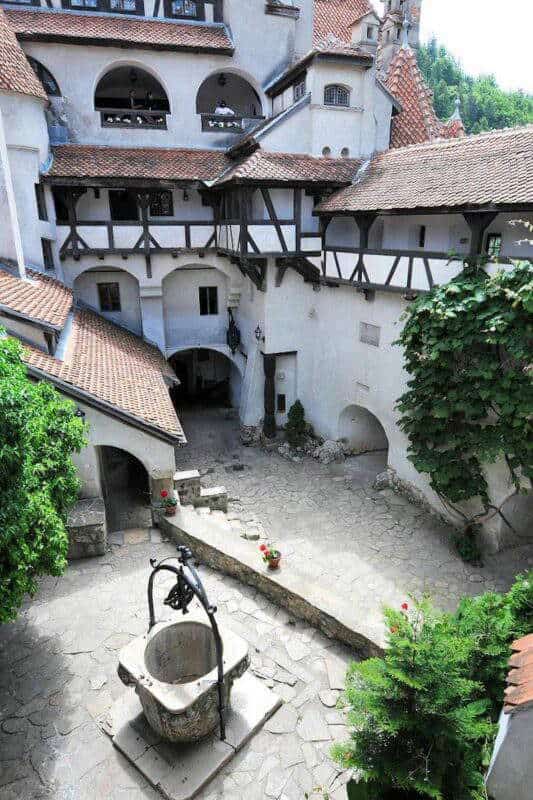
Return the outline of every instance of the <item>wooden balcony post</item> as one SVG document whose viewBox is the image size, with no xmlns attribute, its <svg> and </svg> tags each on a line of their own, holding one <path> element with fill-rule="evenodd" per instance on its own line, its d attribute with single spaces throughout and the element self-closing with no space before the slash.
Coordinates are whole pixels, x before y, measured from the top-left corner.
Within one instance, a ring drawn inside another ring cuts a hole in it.
<svg viewBox="0 0 533 800">
<path fill-rule="evenodd" d="M 143 232 L 142 235 L 143 248 L 145 257 L 146 264 L 147 278 L 152 278 L 151 253 L 151 243 L 149 227 L 148 212 L 150 204 L 150 193 L 146 192 L 140 192 L 137 196 L 141 214 L 141 220 Z"/>
<path fill-rule="evenodd" d="M 86 192 L 86 188 L 81 188 L 68 189 L 66 195 L 67 206 L 69 227 L 70 227 L 70 241 L 72 249 L 72 255 L 75 261 L 80 260 L 79 249 L 79 243 L 80 239 L 77 230 L 77 223 L 76 206 L 79 199 Z"/>
<path fill-rule="evenodd" d="M 350 279 L 360 282 L 369 282 L 369 277 L 364 262 L 364 253 L 368 248 L 370 230 L 377 216 L 375 213 L 367 213 L 363 214 L 355 214 L 354 219 L 359 231 L 359 251 L 358 261 Z"/>
</svg>

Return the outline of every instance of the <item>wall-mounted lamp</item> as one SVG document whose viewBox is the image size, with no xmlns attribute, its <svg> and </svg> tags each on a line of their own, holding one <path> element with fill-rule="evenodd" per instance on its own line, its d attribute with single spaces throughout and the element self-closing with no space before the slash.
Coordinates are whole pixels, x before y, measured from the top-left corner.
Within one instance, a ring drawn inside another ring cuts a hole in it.
<svg viewBox="0 0 533 800">
<path fill-rule="evenodd" d="M 258 325 L 255 330 L 255 337 L 258 342 L 263 341 L 264 343 L 265 339 L 265 338 L 262 330 L 260 326 Z"/>
<path fill-rule="evenodd" d="M 79 408 L 77 408 L 75 412 L 75 416 L 79 418 L 83 419 L 86 417 L 86 413 Z"/>
</svg>

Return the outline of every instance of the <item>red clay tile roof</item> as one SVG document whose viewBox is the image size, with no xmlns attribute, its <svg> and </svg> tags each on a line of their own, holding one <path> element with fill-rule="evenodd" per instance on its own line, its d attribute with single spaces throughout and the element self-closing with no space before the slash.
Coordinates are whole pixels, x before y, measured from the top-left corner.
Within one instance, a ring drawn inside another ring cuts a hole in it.
<svg viewBox="0 0 533 800">
<path fill-rule="evenodd" d="M 505 702 L 504 709 L 507 714 L 533 707 L 533 632 L 519 640 L 513 642 L 512 649 L 514 653 L 509 662 L 511 667 L 507 680 L 508 685 L 505 691 Z"/>
<path fill-rule="evenodd" d="M 385 82 L 388 89 L 400 102 L 402 106 L 402 111 L 392 119 L 391 147 L 402 147 L 431 140 L 440 136 L 442 124 L 437 118 L 433 105 L 433 95 L 425 83 L 418 65 L 416 55 L 411 48 L 402 47 L 395 54 L 390 64 Z"/>
<path fill-rule="evenodd" d="M 122 46 L 174 50 L 191 50 L 199 52 L 218 52 L 231 55 L 234 49 L 225 27 L 221 25 L 194 25 L 167 20 L 127 17 L 34 9 L 10 9 L 5 12 L 11 26 L 20 40 L 27 41 L 44 41 L 116 46 Z"/>
<path fill-rule="evenodd" d="M 223 151 L 186 149 L 142 148 L 120 148 L 85 145 L 63 145 L 54 149 L 53 161 L 45 177 L 54 178 L 98 179 L 121 178 L 128 180 L 136 180 L 203 181 L 215 180 L 231 162 Z"/>
<path fill-rule="evenodd" d="M 346 184 L 351 182 L 357 171 L 361 162 L 354 159 L 321 158 L 308 155 L 273 152 L 258 149 L 251 156 L 232 168 L 218 179 L 215 185 L 220 185 L 233 180 L 248 182 L 263 181 L 273 183 L 289 183 L 293 184 L 304 183 Z"/>
<path fill-rule="evenodd" d="M 0 305 L 31 319 L 40 322 L 59 328 L 63 328 L 72 305 L 72 292 L 68 287 L 51 278 L 31 270 L 27 270 L 28 280 L 24 281 L 3 269 L 0 269 Z"/>
<path fill-rule="evenodd" d="M 358 20 L 374 10 L 369 0 L 314 0 L 314 15 L 313 38 L 314 44 L 318 45 L 331 37 L 347 42 L 351 42 L 351 26 Z"/>
<path fill-rule="evenodd" d="M 326 213 L 347 213 L 358 211 L 400 210 L 404 209 L 478 206 L 487 204 L 517 206 L 533 204 L 533 125 L 519 128 L 501 130 L 458 139 L 446 140 L 390 150 L 377 156 L 364 166 L 353 185 L 337 192 L 321 204 L 317 210 Z"/>
<path fill-rule="evenodd" d="M 36 97 L 46 100 L 46 95 L 40 82 L 37 78 L 19 44 L 2 8 L 0 8 L 0 91 L 13 92 Z"/>
<path fill-rule="evenodd" d="M 111 323 L 90 310 L 76 310 L 64 361 L 59 360 L 34 348 L 25 345 L 25 360 L 28 365 L 77 388 L 96 399 L 109 404 L 181 441 L 185 441 L 183 431 L 172 404 L 164 377 L 171 374 L 169 366 L 159 351 L 138 337 Z"/>
</svg>

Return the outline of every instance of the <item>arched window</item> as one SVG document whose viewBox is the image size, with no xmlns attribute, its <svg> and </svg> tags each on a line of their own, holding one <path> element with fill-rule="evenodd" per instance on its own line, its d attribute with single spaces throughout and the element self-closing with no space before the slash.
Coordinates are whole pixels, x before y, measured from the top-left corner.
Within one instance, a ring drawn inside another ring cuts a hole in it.
<svg viewBox="0 0 533 800">
<path fill-rule="evenodd" d="M 330 85 L 325 88 L 324 97 L 324 105 L 346 107 L 349 107 L 350 94 L 348 89 L 339 85 Z"/>
<path fill-rule="evenodd" d="M 120 127 L 166 129 L 166 117 L 170 112 L 169 102 L 165 91 L 159 82 L 149 73 L 136 67 L 122 66 L 112 70 L 104 75 L 98 83 L 95 94 L 95 109 L 101 111 L 101 122 L 103 127 Z"/>
<path fill-rule="evenodd" d="M 48 96 L 61 96 L 61 92 L 57 83 L 57 82 L 53 76 L 40 62 L 33 58 L 28 56 L 27 59 L 35 74 L 42 84 Z"/>
<path fill-rule="evenodd" d="M 209 77 L 202 83 L 197 93 L 196 104 L 197 113 L 202 116 L 202 128 L 203 132 L 220 133 L 238 133 L 244 130 L 244 120 L 263 120 L 261 100 L 252 85 L 244 78 L 232 72 L 220 72 Z"/>
</svg>

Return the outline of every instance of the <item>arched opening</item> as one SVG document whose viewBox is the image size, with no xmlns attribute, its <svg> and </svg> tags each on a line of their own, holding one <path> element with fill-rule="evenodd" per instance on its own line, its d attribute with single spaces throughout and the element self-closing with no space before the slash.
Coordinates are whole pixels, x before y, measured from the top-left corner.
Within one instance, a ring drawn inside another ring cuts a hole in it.
<svg viewBox="0 0 533 800">
<path fill-rule="evenodd" d="M 354 478 L 363 485 L 372 482 L 376 475 L 385 470 L 387 466 L 389 442 L 383 426 L 375 415 L 360 405 L 350 405 L 340 413 L 338 429 L 339 437 L 349 454 L 358 457 L 350 460 L 349 465 L 354 473 Z"/>
<path fill-rule="evenodd" d="M 196 102 L 196 110 L 202 117 L 202 130 L 209 132 L 238 132 L 244 129 L 244 120 L 263 119 L 262 105 L 258 94 L 250 83 L 238 74 L 221 72 L 208 77 L 202 84 L 198 92 Z"/>
<path fill-rule="evenodd" d="M 241 375 L 238 369 L 228 356 L 216 350 L 204 348 L 193 348 L 176 353 L 168 360 L 179 380 L 179 385 L 171 389 L 171 396 L 175 406 L 180 413 L 185 408 L 211 407 L 238 408 L 240 403 L 241 387 Z"/>
<path fill-rule="evenodd" d="M 97 448 L 99 462 L 101 487 L 105 505 L 108 532 L 119 531 L 135 528 L 146 528 L 152 526 L 152 517 L 150 503 L 149 477 L 146 468 L 137 458 L 128 452 L 121 449 L 109 446 L 101 446 Z"/>
<path fill-rule="evenodd" d="M 109 320 L 125 327 L 138 335 L 142 335 L 142 324 L 139 283 L 136 277 L 121 269 L 110 267 L 100 268 L 96 267 L 85 271 L 76 277 L 73 286 L 75 299 L 96 310 Z"/>
<path fill-rule="evenodd" d="M 146 71 L 135 66 L 124 65 L 113 69 L 105 74 L 98 82 L 95 93 L 95 109 L 101 113 L 101 123 L 103 127 L 126 127 L 166 129 L 166 118 L 170 111 L 169 101 L 165 90 L 156 78 Z"/>
<path fill-rule="evenodd" d="M 35 74 L 42 84 L 45 91 L 48 97 L 61 97 L 61 92 L 58 83 L 50 71 L 36 59 L 30 56 L 26 57 Z"/>
</svg>

